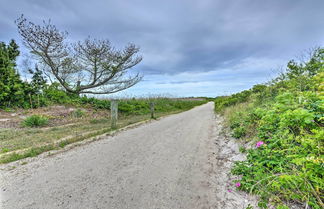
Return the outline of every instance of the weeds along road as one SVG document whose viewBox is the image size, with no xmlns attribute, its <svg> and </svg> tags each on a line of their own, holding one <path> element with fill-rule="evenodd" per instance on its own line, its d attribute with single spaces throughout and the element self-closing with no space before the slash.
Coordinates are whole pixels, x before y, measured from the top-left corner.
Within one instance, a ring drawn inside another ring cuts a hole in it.
<svg viewBox="0 0 324 209">
<path fill-rule="evenodd" d="M 132 209 L 176 209 L 181 208 L 185 209 L 212 208 L 214 201 L 213 185 L 210 180 L 211 176 L 209 157 L 214 150 L 213 135 L 215 123 L 215 117 L 213 111 L 213 103 L 209 103 L 185 112 L 167 117 L 120 133 L 115 136 L 100 140 L 83 146 L 77 147 L 69 151 L 46 157 L 39 157 L 26 165 L 22 165 L 10 171 L 1 169 L 1 208 L 10 209 L 49 209 L 54 208 L 93 209 L 97 208 Z"/>
</svg>

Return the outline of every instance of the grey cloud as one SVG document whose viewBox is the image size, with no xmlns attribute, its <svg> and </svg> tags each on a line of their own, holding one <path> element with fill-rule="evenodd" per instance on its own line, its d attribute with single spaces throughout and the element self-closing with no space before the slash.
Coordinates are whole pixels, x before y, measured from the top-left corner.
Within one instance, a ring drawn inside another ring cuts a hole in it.
<svg viewBox="0 0 324 209">
<path fill-rule="evenodd" d="M 248 59 L 278 59 L 287 61 L 304 49 L 324 44 L 324 0 L 318 0 L 230 0 L 226 1 L 218 0 L 181 0 L 177 1 L 169 0 L 162 1 L 154 0 L 130 0 L 126 1 L 112 0 L 97 0 L 87 1 L 71 0 L 67 1 L 59 0 L 1 0 L 0 5 L 0 40 L 7 41 L 11 38 L 20 39 L 13 21 L 22 13 L 31 20 L 39 23 L 44 19 L 51 18 L 53 23 L 63 30 L 69 31 L 71 40 L 78 40 L 90 36 L 100 38 L 107 38 L 119 48 L 130 42 L 140 45 L 144 61 L 135 68 L 145 75 L 161 75 L 168 74 L 173 75 L 183 72 L 191 72 L 214 71 L 233 68 Z M 261 67 L 253 72 L 253 76 L 267 76 L 270 70 Z M 245 70 L 236 70 L 235 75 L 245 77 Z M 277 61 L 273 61 L 273 65 L 277 65 Z"/>
</svg>

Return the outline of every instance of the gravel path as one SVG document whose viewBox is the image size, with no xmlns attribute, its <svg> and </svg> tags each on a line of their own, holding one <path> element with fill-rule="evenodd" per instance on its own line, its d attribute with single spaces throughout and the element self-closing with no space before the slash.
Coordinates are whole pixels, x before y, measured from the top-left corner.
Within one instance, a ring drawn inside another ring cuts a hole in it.
<svg viewBox="0 0 324 209">
<path fill-rule="evenodd" d="M 223 173 L 229 171 L 221 168 L 223 164 L 217 161 L 217 150 L 219 150 L 217 139 L 220 129 L 213 111 L 213 103 L 209 103 L 185 112 L 167 117 L 120 133 L 115 136 L 106 138 L 53 156 L 39 157 L 26 164 L 9 171 L 2 168 L 0 184 L 1 188 L 1 208 L 10 209 L 50 209 L 54 208 L 83 209 L 107 208 L 122 209 L 175 209 L 242 208 L 246 205 L 243 198 L 233 205 L 226 202 L 227 177 Z M 223 180 L 214 176 L 222 176 Z"/>
</svg>

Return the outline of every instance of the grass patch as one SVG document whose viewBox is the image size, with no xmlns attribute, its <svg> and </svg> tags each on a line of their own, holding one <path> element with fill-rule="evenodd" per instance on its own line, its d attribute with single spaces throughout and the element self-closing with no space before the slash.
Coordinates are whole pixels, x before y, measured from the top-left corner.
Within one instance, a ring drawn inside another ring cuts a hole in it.
<svg viewBox="0 0 324 209">
<path fill-rule="evenodd" d="M 51 145 L 46 146 L 33 148 L 32 148 L 25 152 L 21 154 L 17 153 L 7 154 L 9 155 L 2 156 L 0 160 L 0 164 L 7 163 L 15 161 L 29 157 L 34 157 L 46 151 L 53 150 L 55 147 Z"/>
<path fill-rule="evenodd" d="M 48 124 L 48 118 L 44 116 L 40 115 L 33 115 L 28 117 L 22 122 L 22 125 L 25 127 L 40 127 L 44 126 Z"/>
<path fill-rule="evenodd" d="M 72 116 L 76 118 L 80 118 L 84 116 L 85 115 L 85 111 L 81 110 L 82 109 L 78 109 L 72 112 Z"/>
<path fill-rule="evenodd" d="M 1 152 L 2 150 L 2 154 L 3 153 L 9 152 L 11 150 L 7 148 L 2 148 Z"/>
<path fill-rule="evenodd" d="M 92 124 L 109 123 L 110 121 L 111 120 L 104 118 L 100 118 L 102 119 L 91 119 L 89 122 Z"/>
</svg>

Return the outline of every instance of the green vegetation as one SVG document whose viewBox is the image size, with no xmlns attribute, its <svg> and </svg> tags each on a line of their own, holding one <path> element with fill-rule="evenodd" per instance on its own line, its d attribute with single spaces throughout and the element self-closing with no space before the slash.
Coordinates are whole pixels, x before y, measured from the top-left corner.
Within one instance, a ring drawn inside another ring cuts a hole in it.
<svg viewBox="0 0 324 209">
<path fill-rule="evenodd" d="M 83 117 L 85 114 L 85 112 L 83 110 L 79 109 L 78 109 L 74 111 L 73 110 L 72 114 L 74 117 L 79 118 Z"/>
<path fill-rule="evenodd" d="M 230 96 L 218 97 L 215 101 L 215 109 L 224 115 L 234 137 L 243 139 L 253 145 L 245 149 L 240 149 L 247 153 L 247 160 L 237 162 L 232 170 L 233 174 L 241 177 L 239 189 L 260 196 L 259 207 L 266 208 L 271 204 L 279 208 L 289 208 L 290 204 L 304 205 L 302 207 L 318 209 L 324 208 L 323 202 L 324 184 L 323 178 L 324 172 L 324 151 L 323 147 L 324 137 L 324 49 L 320 48 L 314 51 L 308 62 L 290 61 L 287 66 L 287 71 L 266 85 L 256 85 L 251 89 Z"/>
<path fill-rule="evenodd" d="M 44 146 L 40 147 L 32 148 L 25 152 L 20 154 L 21 153 L 13 153 L 4 157 L 3 156 L 0 160 L 0 163 L 7 163 L 15 161 L 26 158 L 30 157 L 34 157 L 46 151 L 52 150 L 55 148 L 51 145 L 47 145 L 49 146 Z"/>
<path fill-rule="evenodd" d="M 34 108 L 60 102 L 65 102 L 68 98 L 67 94 L 60 89 L 57 83 L 54 83 L 50 85 L 46 84 L 46 80 L 43 76 L 41 71 L 35 66 L 35 70 L 29 70 L 32 76 L 32 81 L 30 82 L 22 81 L 18 73 L 18 69 L 16 69 L 16 60 L 20 53 L 18 49 L 18 46 L 13 39 L 7 46 L 4 42 L 0 42 L 0 108 L 7 109 L 19 107 L 22 108 Z"/>
<path fill-rule="evenodd" d="M 23 104 L 27 99 L 26 94 L 28 90 L 28 86 L 26 86 L 26 83 L 21 81 L 20 77 L 16 71 L 15 66 L 16 68 L 16 59 L 20 53 L 18 49 L 18 45 L 12 40 L 7 46 L 4 42 L 0 42 L 0 106 L 4 107 L 8 107 L 15 106 L 19 104 Z"/>
<path fill-rule="evenodd" d="M 194 100 L 180 99 L 160 98 L 150 99 L 139 99 L 123 100 L 119 101 L 118 107 L 119 111 L 126 114 L 127 115 L 133 114 L 140 115 L 149 114 L 150 112 L 150 103 L 154 101 L 154 106 L 155 112 L 160 113 L 165 113 L 175 111 L 183 110 L 188 110 L 194 107 L 195 106 L 200 105 L 206 103 L 206 100 L 202 99 L 203 100 Z"/>
<path fill-rule="evenodd" d="M 38 115 L 33 115 L 28 117 L 22 122 L 23 126 L 28 127 L 39 127 L 44 126 L 48 124 L 48 118 L 46 116 Z"/>
</svg>

